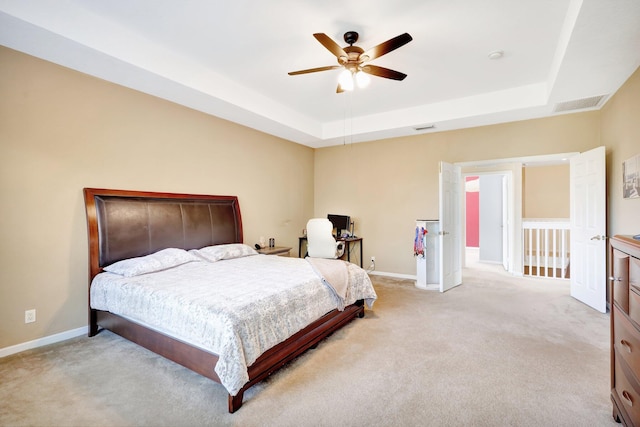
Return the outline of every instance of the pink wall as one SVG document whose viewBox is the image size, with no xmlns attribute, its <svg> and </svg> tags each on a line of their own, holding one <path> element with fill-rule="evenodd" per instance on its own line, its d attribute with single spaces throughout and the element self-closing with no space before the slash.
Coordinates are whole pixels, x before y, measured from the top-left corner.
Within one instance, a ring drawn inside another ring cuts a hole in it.
<svg viewBox="0 0 640 427">
<path fill-rule="evenodd" d="M 479 192 L 476 185 L 476 191 L 466 191 L 466 247 L 479 247 Z M 475 180 L 478 180 L 478 177 L 466 177 L 467 182 Z"/>
</svg>

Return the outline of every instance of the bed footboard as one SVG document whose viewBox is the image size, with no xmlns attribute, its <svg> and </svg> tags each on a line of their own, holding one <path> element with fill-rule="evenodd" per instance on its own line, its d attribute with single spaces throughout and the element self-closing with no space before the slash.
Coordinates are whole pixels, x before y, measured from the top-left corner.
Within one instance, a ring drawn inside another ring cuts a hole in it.
<svg viewBox="0 0 640 427">
<path fill-rule="evenodd" d="M 244 393 L 247 389 L 266 378 L 302 354 L 307 350 L 316 346 L 325 338 L 348 323 L 356 317 L 360 318 L 364 316 L 364 301 L 360 300 L 355 303 L 346 307 L 344 311 L 333 310 L 283 342 L 275 346 L 264 353 L 248 368 L 249 380 L 235 396 L 228 395 L 228 409 L 231 414 L 236 411 L 242 406 Z M 105 311 L 91 310 L 91 317 L 95 317 L 96 325 L 90 325 L 90 336 L 96 335 L 91 332 L 95 328 L 97 334 L 98 326 L 111 331 L 131 341 L 208 378 L 221 383 L 214 369 L 218 359 L 216 355 L 137 324 L 117 315 Z"/>
<path fill-rule="evenodd" d="M 264 353 L 248 368 L 249 380 L 236 396 L 229 396 L 229 412 L 232 413 L 238 410 L 242 404 L 242 396 L 245 390 L 264 379 L 311 348 L 317 346 L 319 342 L 349 322 L 356 317 L 364 317 L 364 301 L 360 300 L 355 303 L 346 307 L 343 311 L 334 310 L 330 312 L 283 342 L 275 346 Z"/>
</svg>

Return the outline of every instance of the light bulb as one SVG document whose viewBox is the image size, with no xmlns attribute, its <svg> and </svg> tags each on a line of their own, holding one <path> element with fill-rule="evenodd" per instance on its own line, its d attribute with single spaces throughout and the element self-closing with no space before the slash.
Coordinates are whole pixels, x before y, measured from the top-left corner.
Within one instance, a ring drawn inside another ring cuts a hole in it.
<svg viewBox="0 0 640 427">
<path fill-rule="evenodd" d="M 349 69 L 345 69 L 340 73 L 338 81 L 343 91 L 344 90 L 349 91 L 353 90 L 354 86 L 353 77 L 351 72 Z"/>
<path fill-rule="evenodd" d="M 368 86 L 370 82 L 370 78 L 368 74 L 363 72 L 364 71 L 358 71 L 355 75 L 355 79 L 357 84 L 359 88 L 364 88 Z"/>
</svg>

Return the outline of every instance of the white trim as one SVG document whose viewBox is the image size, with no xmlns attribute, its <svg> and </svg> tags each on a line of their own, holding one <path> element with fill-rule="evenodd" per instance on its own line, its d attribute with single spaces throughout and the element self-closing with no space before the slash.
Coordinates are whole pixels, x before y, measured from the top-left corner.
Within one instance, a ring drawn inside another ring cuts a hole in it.
<svg viewBox="0 0 640 427">
<path fill-rule="evenodd" d="M 0 358 L 4 357 L 24 351 L 48 345 L 73 338 L 83 335 L 88 334 L 88 326 L 79 328 L 48 336 L 27 342 L 0 349 Z"/>
<path fill-rule="evenodd" d="M 568 152 L 566 153 L 551 154 L 545 155 L 527 156 L 508 158 L 503 158 L 477 161 L 459 162 L 453 163 L 463 168 L 472 167 L 493 167 L 504 164 L 515 163 L 522 163 L 523 167 L 532 166 L 543 166 L 563 164 L 568 164 L 568 159 L 581 153 L 577 152 Z"/>
<path fill-rule="evenodd" d="M 384 276 L 388 277 L 404 279 L 417 280 L 417 275 L 403 274 L 387 272 L 373 271 L 371 271 L 367 274 L 373 275 Z"/>
</svg>

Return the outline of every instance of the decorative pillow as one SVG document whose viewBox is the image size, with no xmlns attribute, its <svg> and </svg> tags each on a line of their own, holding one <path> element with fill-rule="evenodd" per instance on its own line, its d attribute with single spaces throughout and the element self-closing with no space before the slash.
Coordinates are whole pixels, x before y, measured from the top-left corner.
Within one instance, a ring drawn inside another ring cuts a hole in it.
<svg viewBox="0 0 640 427">
<path fill-rule="evenodd" d="M 131 277 L 148 273 L 160 271 L 193 261 L 201 261 L 199 258 L 183 249 L 173 248 L 167 248 L 146 256 L 132 258 L 119 261 L 104 268 L 104 270 L 113 273 L 122 275 L 126 277 Z"/>
<path fill-rule="evenodd" d="M 199 249 L 190 250 L 189 252 L 198 256 L 210 262 L 215 262 L 221 260 L 237 258 L 259 254 L 256 250 L 247 245 L 238 243 L 236 244 L 229 244 L 210 246 Z"/>
</svg>

